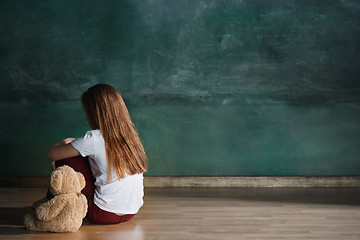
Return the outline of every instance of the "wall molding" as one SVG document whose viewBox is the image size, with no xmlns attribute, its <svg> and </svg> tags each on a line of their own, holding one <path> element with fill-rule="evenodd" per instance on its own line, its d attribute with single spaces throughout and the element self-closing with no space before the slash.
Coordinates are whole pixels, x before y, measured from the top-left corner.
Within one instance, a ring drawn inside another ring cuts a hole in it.
<svg viewBox="0 0 360 240">
<path fill-rule="evenodd" d="M 360 187 L 360 176 L 353 176 L 349 177 L 344 177 L 145 177 L 145 185 L 149 187 Z"/>
<path fill-rule="evenodd" d="M 288 177 L 283 177 L 144 177 L 144 186 L 147 187 L 360 187 L 360 176 L 355 176 L 317 177 Z M 0 187 L 47 187 L 49 182 L 49 177 L 0 177 Z"/>
</svg>

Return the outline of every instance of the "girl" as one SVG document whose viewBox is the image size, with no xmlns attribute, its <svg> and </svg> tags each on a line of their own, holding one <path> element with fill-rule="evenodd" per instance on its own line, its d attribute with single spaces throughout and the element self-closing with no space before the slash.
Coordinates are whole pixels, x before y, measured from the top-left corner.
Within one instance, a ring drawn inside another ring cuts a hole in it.
<svg viewBox="0 0 360 240">
<path fill-rule="evenodd" d="M 147 171 L 147 158 L 143 146 L 123 100 L 119 92 L 111 86 L 106 84 L 99 84 L 90 88 L 83 94 L 81 99 L 83 108 L 86 114 L 88 123 L 92 130 L 88 131 L 84 136 L 76 139 L 72 138 L 65 139 L 53 145 L 48 152 L 48 157 L 53 160 L 55 168 L 64 165 L 69 165 L 76 171 L 81 172 L 84 176 L 86 181 L 86 185 L 82 192 L 86 197 L 88 201 L 88 209 L 87 218 L 94 223 L 106 224 L 117 223 L 129 220 L 136 214 L 143 203 L 143 173 Z"/>
</svg>

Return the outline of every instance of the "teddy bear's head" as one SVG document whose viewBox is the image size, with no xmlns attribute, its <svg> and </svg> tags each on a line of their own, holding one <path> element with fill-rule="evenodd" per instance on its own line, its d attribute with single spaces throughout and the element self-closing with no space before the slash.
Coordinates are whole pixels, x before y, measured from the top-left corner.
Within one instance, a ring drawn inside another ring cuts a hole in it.
<svg viewBox="0 0 360 240">
<path fill-rule="evenodd" d="M 54 195 L 62 194 L 67 193 L 80 193 L 81 191 L 85 186 L 85 179 L 83 175 L 79 172 L 77 172 L 72 168 L 66 165 L 59 167 L 54 171 L 52 173 L 50 179 L 50 192 Z"/>
</svg>

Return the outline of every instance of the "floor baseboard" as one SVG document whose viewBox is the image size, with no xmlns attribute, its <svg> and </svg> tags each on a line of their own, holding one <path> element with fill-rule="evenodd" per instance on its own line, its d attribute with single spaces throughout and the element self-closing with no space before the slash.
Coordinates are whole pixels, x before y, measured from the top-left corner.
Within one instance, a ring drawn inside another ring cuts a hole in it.
<svg viewBox="0 0 360 240">
<path fill-rule="evenodd" d="M 338 176 L 334 177 L 144 177 L 144 186 L 147 187 L 360 187 L 360 176 Z M 49 177 L 0 177 L 0 187 L 47 187 L 49 184 Z"/>
<path fill-rule="evenodd" d="M 349 177 L 344 177 L 149 177 L 145 178 L 145 185 L 149 187 L 360 187 L 360 177 Z"/>
</svg>

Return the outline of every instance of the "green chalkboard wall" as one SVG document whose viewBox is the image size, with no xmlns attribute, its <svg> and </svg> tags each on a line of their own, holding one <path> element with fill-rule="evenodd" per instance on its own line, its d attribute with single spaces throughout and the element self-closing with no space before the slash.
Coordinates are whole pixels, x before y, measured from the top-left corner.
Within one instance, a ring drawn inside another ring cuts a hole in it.
<svg viewBox="0 0 360 240">
<path fill-rule="evenodd" d="M 46 151 L 51 144 L 63 138 L 81 136 L 89 129 L 79 101 L 80 94 L 95 83 L 110 83 L 122 93 L 147 151 L 150 163 L 149 176 L 319 176 L 360 175 L 360 2 L 356 0 L 168 0 L 85 0 L 1 0 L 0 5 L 0 79 L 1 163 L 0 176 L 48 176 L 51 170 L 50 162 L 46 157 Z"/>
</svg>

